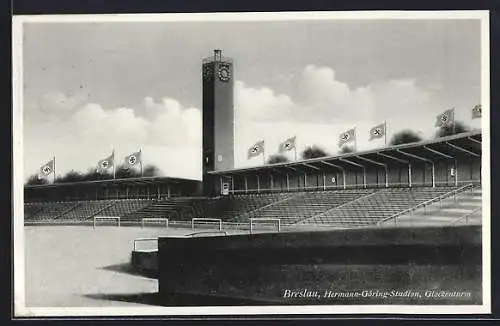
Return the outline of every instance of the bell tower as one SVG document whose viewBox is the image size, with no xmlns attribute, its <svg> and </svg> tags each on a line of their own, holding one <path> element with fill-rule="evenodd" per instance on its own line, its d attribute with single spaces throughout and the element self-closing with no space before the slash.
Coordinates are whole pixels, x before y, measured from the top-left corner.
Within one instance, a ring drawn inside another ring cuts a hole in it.
<svg viewBox="0 0 500 326">
<path fill-rule="evenodd" d="M 202 64 L 202 78 L 203 96 L 202 100 L 203 122 L 203 174 L 204 194 L 209 196 L 214 188 L 214 182 L 207 173 L 209 171 L 214 171 L 230 169 L 234 168 L 234 101 L 233 92 L 234 86 L 233 61 L 229 58 L 223 56 L 221 50 L 215 49 L 214 55 L 203 59 Z"/>
</svg>

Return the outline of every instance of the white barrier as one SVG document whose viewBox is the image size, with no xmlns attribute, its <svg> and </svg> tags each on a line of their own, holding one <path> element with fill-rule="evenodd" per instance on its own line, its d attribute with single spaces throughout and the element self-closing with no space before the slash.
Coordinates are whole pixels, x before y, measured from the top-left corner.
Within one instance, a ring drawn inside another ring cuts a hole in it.
<svg viewBox="0 0 500 326">
<path fill-rule="evenodd" d="M 252 233 L 254 228 L 255 223 L 253 222 L 276 222 L 277 220 L 277 224 L 278 232 L 281 232 L 281 219 L 277 218 L 250 218 L 250 233 Z"/>
<path fill-rule="evenodd" d="M 169 219 L 167 218 L 142 218 L 141 221 L 141 226 L 143 229 L 146 223 L 146 222 L 150 222 L 158 224 L 165 224 L 165 227 L 168 228 L 169 226 Z"/>
<path fill-rule="evenodd" d="M 214 222 L 218 223 L 218 230 L 221 231 L 222 229 L 222 221 L 221 219 L 211 218 L 192 218 L 191 222 L 191 226 L 193 231 L 195 230 L 195 222 L 200 222 L 204 224 L 208 224 L 206 223 L 203 222 Z"/>
<path fill-rule="evenodd" d="M 117 226 L 120 227 L 120 222 L 121 218 L 117 216 L 94 216 L 93 221 L 93 226 L 94 230 L 96 226 L 96 221 L 99 220 L 117 220 L 118 223 Z"/>
</svg>

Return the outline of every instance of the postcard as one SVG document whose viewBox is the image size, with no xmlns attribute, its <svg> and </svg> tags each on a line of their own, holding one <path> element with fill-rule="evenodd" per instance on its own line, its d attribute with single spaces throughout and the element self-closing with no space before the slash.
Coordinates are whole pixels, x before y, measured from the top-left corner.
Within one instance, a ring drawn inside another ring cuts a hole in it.
<svg viewBox="0 0 500 326">
<path fill-rule="evenodd" d="M 363 12 L 306 12 L 19 16 L 13 17 L 14 235 L 14 287 L 15 317 L 285 315 L 362 314 L 473 314 L 490 312 L 490 254 L 489 11 L 367 11 Z"/>
</svg>

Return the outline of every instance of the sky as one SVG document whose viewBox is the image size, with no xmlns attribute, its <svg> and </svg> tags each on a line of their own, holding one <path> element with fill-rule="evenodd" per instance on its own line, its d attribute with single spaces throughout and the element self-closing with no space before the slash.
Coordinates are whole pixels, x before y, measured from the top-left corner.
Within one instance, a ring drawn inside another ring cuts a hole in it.
<svg viewBox="0 0 500 326">
<path fill-rule="evenodd" d="M 356 127 L 358 151 L 384 147 L 384 140 L 368 141 L 370 128 L 387 120 L 388 142 L 394 133 L 406 129 L 416 130 L 426 139 L 434 135 L 436 114 L 454 107 L 456 119 L 474 128 L 480 127 L 480 120 L 471 120 L 471 108 L 480 102 L 480 21 L 471 19 L 451 20 L 424 19 L 402 20 L 333 20 L 239 22 L 235 21 L 187 22 L 23 23 L 23 111 L 24 177 L 37 173 L 42 165 L 55 155 L 57 174 L 63 174 L 71 170 L 85 172 L 115 150 L 116 160 L 120 163 L 126 155 L 141 149 L 144 163 L 156 165 L 164 176 L 201 179 L 201 61 L 217 48 L 234 61 L 235 127 L 235 168 L 262 165 L 262 158 L 247 159 L 247 148 L 264 138 L 267 156 L 276 153 L 280 142 L 296 135 L 299 154 L 306 146 L 317 145 L 332 155 L 337 154 L 339 134 L 348 129 Z"/>
</svg>

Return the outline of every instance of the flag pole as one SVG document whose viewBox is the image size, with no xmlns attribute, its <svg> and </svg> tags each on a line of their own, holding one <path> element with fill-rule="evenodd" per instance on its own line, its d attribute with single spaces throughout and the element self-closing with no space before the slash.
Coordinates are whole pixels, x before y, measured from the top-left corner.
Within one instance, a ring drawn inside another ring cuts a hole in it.
<svg viewBox="0 0 500 326">
<path fill-rule="evenodd" d="M 262 151 L 263 163 L 265 166 L 265 144 L 263 141 L 262 145 L 263 143 L 262 147 Z"/>
<path fill-rule="evenodd" d="M 452 110 L 453 119 L 452 126 L 452 134 L 455 134 L 455 107 L 453 107 Z"/>
<path fill-rule="evenodd" d="M 354 139 L 355 137 L 354 142 L 354 152 L 357 152 L 357 138 L 356 131 L 356 127 L 354 127 Z"/>
<path fill-rule="evenodd" d="M 54 154 L 53 161 L 53 169 L 54 167 L 53 176 L 53 183 L 55 183 L 56 179 L 56 163 L 55 156 Z"/>
<path fill-rule="evenodd" d="M 139 152 L 140 163 L 141 177 L 143 177 L 143 170 L 142 155 L 142 149 L 140 149 Z"/>
<path fill-rule="evenodd" d="M 384 129 L 384 141 L 386 147 L 387 145 L 387 122 L 385 119 L 384 126 L 385 124 Z"/>
</svg>

